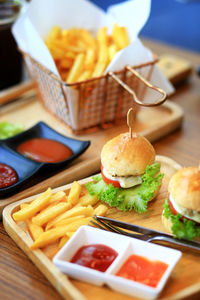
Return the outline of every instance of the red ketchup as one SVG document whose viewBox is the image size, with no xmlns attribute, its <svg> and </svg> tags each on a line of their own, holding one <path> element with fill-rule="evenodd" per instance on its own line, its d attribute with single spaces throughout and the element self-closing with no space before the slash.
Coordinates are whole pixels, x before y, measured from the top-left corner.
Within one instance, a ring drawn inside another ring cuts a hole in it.
<svg viewBox="0 0 200 300">
<path fill-rule="evenodd" d="M 5 188 L 12 185 L 18 181 L 18 176 L 14 169 L 5 164 L 1 163 L 0 164 L 0 189 L 3 188 Z"/>
<path fill-rule="evenodd" d="M 118 254 L 116 251 L 109 247 L 102 244 L 89 244 L 91 245 L 87 245 L 80 247 L 71 260 L 71 262 L 83 266 L 103 272 L 105 272 L 111 264 L 114 261 Z"/>
<path fill-rule="evenodd" d="M 73 153 L 71 149 L 63 144 L 54 140 L 43 138 L 35 138 L 28 140 L 18 146 L 17 151 L 21 153 L 23 155 L 27 157 L 36 161 L 42 162 L 53 163 L 61 161 L 66 159 L 70 157 Z"/>
<path fill-rule="evenodd" d="M 146 258 L 142 256 L 136 255 L 132 255 L 128 257 L 128 258 L 117 273 L 116 275 L 124 278 L 139 282 L 146 285 L 153 287 L 157 286 L 164 273 L 168 267 L 169 266 L 165 263 L 160 261 L 153 261 Z"/>
</svg>

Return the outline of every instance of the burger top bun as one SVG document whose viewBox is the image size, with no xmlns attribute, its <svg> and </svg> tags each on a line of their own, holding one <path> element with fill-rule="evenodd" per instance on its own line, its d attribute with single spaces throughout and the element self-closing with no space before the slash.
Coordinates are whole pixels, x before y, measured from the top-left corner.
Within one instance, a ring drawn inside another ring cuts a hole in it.
<svg viewBox="0 0 200 300">
<path fill-rule="evenodd" d="M 171 178 L 169 184 L 168 190 L 174 201 L 179 205 L 185 208 L 200 211 L 200 172 L 198 168 L 199 167 L 188 167 L 178 170 Z"/>
<path fill-rule="evenodd" d="M 107 142 L 104 146 L 101 153 L 101 162 L 103 166 L 110 175 L 115 176 L 129 176 L 133 175 L 135 176 L 140 175 L 144 173 L 147 165 L 152 164 L 155 160 L 155 150 L 151 144 L 146 138 L 136 134 L 133 134 L 132 139 L 129 133 L 125 133 L 119 135 L 112 139 Z"/>
</svg>

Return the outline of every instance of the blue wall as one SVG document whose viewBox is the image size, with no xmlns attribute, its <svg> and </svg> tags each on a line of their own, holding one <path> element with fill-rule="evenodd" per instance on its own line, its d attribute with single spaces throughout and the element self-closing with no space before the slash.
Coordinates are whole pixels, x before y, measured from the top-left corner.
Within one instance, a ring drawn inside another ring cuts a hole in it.
<svg viewBox="0 0 200 300">
<path fill-rule="evenodd" d="M 197 52 L 200 52 L 200 0 L 193 0 L 188 1 L 180 0 L 152 0 L 151 14 L 146 24 L 142 30 L 140 34 L 142 36 L 167 43 L 172 45 Z M 109 5 L 122 2 L 122 0 L 92 0 L 92 2 L 96 4 L 105 10 L 106 10 Z"/>
</svg>

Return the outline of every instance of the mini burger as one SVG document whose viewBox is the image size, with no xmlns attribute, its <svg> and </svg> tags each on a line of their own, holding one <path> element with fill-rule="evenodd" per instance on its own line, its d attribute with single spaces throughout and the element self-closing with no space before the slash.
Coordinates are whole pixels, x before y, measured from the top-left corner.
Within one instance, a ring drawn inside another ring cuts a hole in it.
<svg viewBox="0 0 200 300">
<path fill-rule="evenodd" d="M 105 144 L 101 152 L 101 175 L 93 177 L 94 182 L 89 182 L 86 186 L 91 195 L 97 194 L 100 200 L 107 203 L 111 206 L 124 211 L 135 209 L 139 213 L 145 212 L 147 209 L 147 203 L 155 197 L 158 191 L 162 181 L 163 174 L 160 173 L 160 164 L 155 161 L 155 151 L 153 147 L 145 137 L 135 134 L 131 137 L 129 133 L 123 133 L 112 139 Z"/>
<path fill-rule="evenodd" d="M 195 238 L 200 237 L 200 170 L 196 167 L 189 167 L 178 170 L 172 177 L 169 182 L 168 190 L 169 194 L 168 198 L 165 202 L 162 217 L 162 221 L 167 230 L 171 233 L 178 238 L 182 238 L 190 240 Z"/>
</svg>

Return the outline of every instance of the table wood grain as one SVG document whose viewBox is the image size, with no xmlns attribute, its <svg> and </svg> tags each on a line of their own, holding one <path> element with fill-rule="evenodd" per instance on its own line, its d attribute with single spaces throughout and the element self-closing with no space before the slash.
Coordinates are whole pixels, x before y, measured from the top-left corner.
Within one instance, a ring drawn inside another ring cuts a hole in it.
<svg viewBox="0 0 200 300">
<path fill-rule="evenodd" d="M 2 223 L 0 223 L 0 299 L 8 300 L 15 299 L 25 300 L 29 299 L 56 300 L 62 299 L 61 297 L 54 289 L 48 281 L 32 263 L 27 257 L 16 245 L 14 241 L 8 236 L 3 227 Z M 189 80 L 176 87 L 176 93 L 170 97 L 171 101 L 178 103 L 185 110 L 185 118 L 182 127 L 164 138 L 153 144 L 157 153 L 158 154 L 168 156 L 185 166 L 196 165 L 199 163 L 200 157 L 200 78 L 193 72 Z M 153 50 L 157 55 L 166 53 L 178 55 L 189 60 L 195 68 L 200 62 L 200 55 L 190 52 L 185 51 L 160 44 L 148 40 L 144 40 L 144 44 Z M 189 297 L 183 299 L 200 299 L 200 293 Z"/>
</svg>

